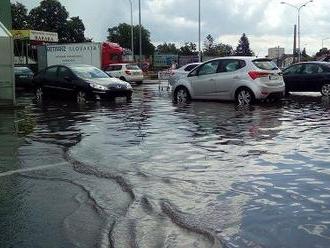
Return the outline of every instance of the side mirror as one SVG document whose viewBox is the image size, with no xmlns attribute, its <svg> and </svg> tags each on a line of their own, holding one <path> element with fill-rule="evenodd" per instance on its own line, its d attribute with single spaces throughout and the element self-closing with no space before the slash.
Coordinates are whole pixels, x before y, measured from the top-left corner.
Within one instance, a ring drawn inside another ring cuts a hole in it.
<svg viewBox="0 0 330 248">
<path fill-rule="evenodd" d="M 192 71 L 188 74 L 188 77 L 191 77 L 199 75 L 198 74 L 196 69 Z"/>
</svg>

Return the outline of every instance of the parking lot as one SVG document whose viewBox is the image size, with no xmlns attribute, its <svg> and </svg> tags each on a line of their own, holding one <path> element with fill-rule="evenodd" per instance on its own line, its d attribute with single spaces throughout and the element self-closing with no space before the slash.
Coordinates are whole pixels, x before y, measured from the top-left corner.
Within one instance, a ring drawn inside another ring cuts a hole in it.
<svg viewBox="0 0 330 248">
<path fill-rule="evenodd" d="M 330 179 L 329 175 L 330 119 L 330 100 L 318 93 L 294 94 L 276 103 L 263 103 L 247 107 L 237 107 L 233 102 L 199 101 L 178 105 L 173 103 L 165 82 L 147 81 L 144 85 L 134 86 L 133 102 L 118 99 L 114 102 L 95 102 L 79 105 L 72 102 L 47 101 L 40 104 L 33 103 L 31 94 L 19 95 L 18 102 L 28 106 L 23 110 L 0 111 L 0 136 L 3 141 L 0 146 L 0 197 L 0 231 L 0 247 L 228 247 L 313 247 L 317 243 L 319 247 L 329 247 L 330 231 Z"/>
</svg>

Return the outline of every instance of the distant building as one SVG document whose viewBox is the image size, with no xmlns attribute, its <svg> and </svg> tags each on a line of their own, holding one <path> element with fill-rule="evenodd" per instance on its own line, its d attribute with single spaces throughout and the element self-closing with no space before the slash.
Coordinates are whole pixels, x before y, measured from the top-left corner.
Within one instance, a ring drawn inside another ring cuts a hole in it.
<svg viewBox="0 0 330 248">
<path fill-rule="evenodd" d="M 268 51 L 268 58 L 273 59 L 277 58 L 281 58 L 285 53 L 285 49 L 280 47 L 276 47 L 272 48 L 269 48 Z"/>
</svg>

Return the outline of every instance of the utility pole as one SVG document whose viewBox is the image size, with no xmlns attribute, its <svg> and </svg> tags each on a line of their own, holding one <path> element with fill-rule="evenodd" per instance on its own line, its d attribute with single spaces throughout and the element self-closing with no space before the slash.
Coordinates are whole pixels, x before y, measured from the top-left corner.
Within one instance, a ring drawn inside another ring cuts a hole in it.
<svg viewBox="0 0 330 248">
<path fill-rule="evenodd" d="M 294 35 L 293 50 L 293 63 L 296 63 L 296 58 L 297 48 L 296 44 L 297 44 L 296 42 L 297 38 L 296 40 L 297 36 L 296 38 L 297 34 L 297 27 L 298 26 L 294 25 Z"/>
<path fill-rule="evenodd" d="M 201 57 L 201 0 L 199 0 L 199 6 L 198 10 L 199 8 L 198 15 L 199 35 L 199 54 L 198 52 L 199 56 L 199 61 L 200 63 L 202 58 Z"/>
<path fill-rule="evenodd" d="M 131 12 L 131 48 L 133 60 L 134 63 L 134 33 L 133 18 L 133 9 L 132 0 L 129 0 L 130 4 Z"/>
<path fill-rule="evenodd" d="M 140 49 L 139 53 L 139 57 L 140 67 L 142 67 L 142 32 L 141 17 L 141 0 L 139 0 L 139 51 Z"/>
</svg>

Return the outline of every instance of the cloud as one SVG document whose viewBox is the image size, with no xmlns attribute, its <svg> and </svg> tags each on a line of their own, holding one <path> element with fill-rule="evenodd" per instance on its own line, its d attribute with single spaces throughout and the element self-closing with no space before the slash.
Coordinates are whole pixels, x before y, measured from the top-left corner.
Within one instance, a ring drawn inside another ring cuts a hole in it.
<svg viewBox="0 0 330 248">
<path fill-rule="evenodd" d="M 246 33 L 249 37 L 251 46 L 255 51 L 265 55 L 269 47 L 281 45 L 285 47 L 287 52 L 291 52 L 293 39 L 293 26 L 297 21 L 297 11 L 289 6 L 280 4 L 281 0 L 201 0 L 202 34 L 202 40 L 210 33 L 215 37 L 219 37 L 223 42 L 227 40 L 229 44 L 235 47 L 241 34 Z M 164 42 L 174 42 L 180 44 L 186 41 L 196 42 L 198 38 L 198 0 L 141 0 L 142 6 L 142 22 L 145 27 L 150 30 L 152 41 L 156 44 Z M 123 22 L 130 23 L 130 9 L 129 0 L 95 0 L 91 1 L 71 0 L 60 0 L 70 13 L 71 16 L 80 16 L 83 20 L 86 27 L 86 35 L 97 41 L 101 41 L 106 39 L 108 28 Z M 316 53 L 321 47 L 322 39 L 329 37 L 330 23 L 327 10 L 330 6 L 330 0 L 316 0 L 301 11 L 301 41 L 302 47 L 306 47 L 308 53 Z M 39 0 L 21 0 L 29 9 L 38 5 Z M 134 23 L 137 24 L 138 18 L 138 0 L 132 0 L 134 8 Z M 292 5 L 304 4 L 307 0 L 285 0 Z M 325 42 L 330 47 L 330 40 Z"/>
</svg>

